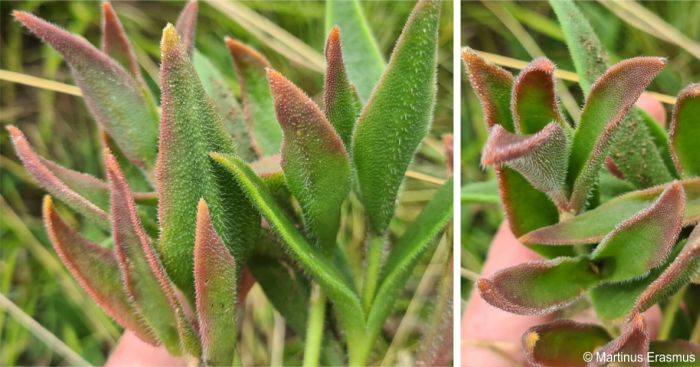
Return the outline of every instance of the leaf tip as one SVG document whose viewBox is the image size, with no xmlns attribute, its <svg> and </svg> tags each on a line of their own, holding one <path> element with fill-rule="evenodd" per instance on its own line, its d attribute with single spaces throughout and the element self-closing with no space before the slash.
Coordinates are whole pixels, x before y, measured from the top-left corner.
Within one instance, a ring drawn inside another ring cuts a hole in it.
<svg viewBox="0 0 700 367">
<path fill-rule="evenodd" d="M 535 347 L 540 338 L 539 332 L 535 331 L 530 331 L 523 336 L 523 343 L 526 349 L 526 350 L 529 354 L 533 354 L 534 352 Z"/>
</svg>

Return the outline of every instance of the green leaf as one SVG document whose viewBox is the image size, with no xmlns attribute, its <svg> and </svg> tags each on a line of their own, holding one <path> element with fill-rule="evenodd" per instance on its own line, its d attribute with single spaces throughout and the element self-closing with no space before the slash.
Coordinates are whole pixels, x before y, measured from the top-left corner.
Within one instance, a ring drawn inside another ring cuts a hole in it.
<svg viewBox="0 0 700 367">
<path fill-rule="evenodd" d="M 212 163 L 208 156 L 211 151 L 233 153 L 235 149 L 231 140 L 224 130 L 222 120 L 210 102 L 180 41 L 175 29 L 169 25 L 164 30 L 162 44 L 161 84 L 163 101 L 160 145 L 156 173 L 159 201 L 158 215 L 161 228 L 160 249 L 164 264 L 174 282 L 188 295 L 193 295 L 193 254 L 197 205 L 201 197 L 207 201 L 217 233 L 223 234 L 222 240 L 240 265 L 246 261 L 250 248 L 256 240 L 260 226 L 259 217 L 241 190 L 224 170 Z M 238 266 L 238 272 L 242 271 L 242 266 Z"/>
<path fill-rule="evenodd" d="M 665 356 L 678 355 L 682 357 L 677 362 L 668 361 L 651 361 L 650 366 L 653 367 L 687 367 L 691 363 L 700 361 L 700 347 L 698 344 L 683 340 L 668 340 L 666 341 L 652 341 L 650 344 L 650 351 L 657 355 L 667 355 Z"/>
<path fill-rule="evenodd" d="M 575 212 L 580 211 L 585 205 L 590 191 L 597 180 L 598 172 L 612 142 L 612 138 L 627 113 L 647 86 L 665 65 L 665 59 L 653 57 L 639 57 L 620 62 L 609 69 L 594 83 L 588 96 L 581 115 L 580 121 L 573 138 L 571 155 L 568 174 L 568 182 L 572 189 L 570 200 L 571 209 Z"/>
<path fill-rule="evenodd" d="M 569 220 L 533 231 L 519 238 L 522 243 L 529 244 L 567 245 L 582 244 L 593 244 L 599 242 L 621 222 L 626 220 L 653 204 L 668 185 L 661 185 L 653 188 L 631 192 L 612 199 L 592 210 L 579 215 Z M 700 178 L 680 181 L 686 194 L 685 211 L 682 223 L 686 226 L 697 222 L 700 218 Z"/>
<path fill-rule="evenodd" d="M 682 184 L 678 180 L 667 187 L 652 206 L 637 213 L 632 217 L 617 225 L 614 230 L 607 235 L 589 256 L 601 269 L 602 275 L 606 282 L 618 282 L 631 280 L 645 276 L 651 270 L 663 264 L 668 257 L 681 229 L 685 203 L 685 195 Z"/>
<path fill-rule="evenodd" d="M 260 157 L 279 154 L 282 140 L 282 131 L 276 120 L 272 96 L 270 92 L 266 75 L 266 69 L 270 67 L 269 62 L 259 53 L 250 47 L 230 38 L 225 39 L 236 69 L 237 79 L 240 85 L 245 118 L 255 151 Z"/>
<path fill-rule="evenodd" d="M 468 183 L 461 188 L 461 204 L 467 204 L 479 203 L 490 204 L 498 204 L 500 201 L 497 182 L 492 180 L 491 181 L 479 182 L 472 182 Z"/>
<path fill-rule="evenodd" d="M 206 56 L 194 48 L 193 59 L 193 64 L 199 78 L 202 82 L 204 89 L 211 100 L 217 112 L 223 119 L 224 126 L 229 135 L 231 135 L 235 143 L 237 154 L 248 161 L 256 160 L 257 156 L 253 148 L 247 127 L 246 126 L 241 108 L 235 97 L 226 82 L 226 78 Z"/>
<path fill-rule="evenodd" d="M 131 45 L 120 21 L 117 15 L 109 2 L 102 2 L 102 32 L 101 47 L 102 51 L 120 63 L 123 67 L 128 68 L 132 76 L 144 86 L 140 69 Z"/>
<path fill-rule="evenodd" d="M 535 134 L 529 135 L 517 135 L 508 132 L 498 124 L 491 129 L 488 139 L 482 153 L 481 163 L 485 166 L 499 166 L 506 165 L 520 173 L 533 187 L 547 194 L 556 205 L 562 210 L 566 210 L 568 205 L 565 190 L 566 171 L 568 163 L 569 149 L 567 136 L 558 123 L 552 122 Z"/>
<path fill-rule="evenodd" d="M 549 2 L 558 19 L 564 34 L 568 48 L 572 58 L 576 71 L 580 78 L 579 84 L 586 95 L 587 95 L 592 85 L 596 79 L 605 73 L 609 63 L 607 54 L 595 33 L 583 14 L 582 14 L 573 1 L 569 0 L 550 0 Z"/>
<path fill-rule="evenodd" d="M 559 215 L 556 207 L 546 195 L 533 187 L 524 177 L 514 170 L 507 167 L 496 168 L 496 175 L 502 203 L 511 229 L 516 236 L 522 235 L 538 228 L 557 223 Z M 481 103 L 487 128 L 492 128 L 497 123 L 511 133 L 515 132 L 513 119 L 511 111 L 511 98 L 513 82 L 513 76 L 505 70 L 488 62 L 471 49 L 465 48 L 461 54 L 466 67 L 471 84 Z M 569 249 L 555 248 L 547 246 L 541 246 L 530 244 L 531 248 L 545 257 L 550 258 L 574 253 Z"/>
<path fill-rule="evenodd" d="M 432 248 L 433 240 L 442 230 L 452 217 L 453 203 L 452 197 L 453 193 L 453 181 L 451 177 L 436 193 L 433 198 L 424 208 L 397 242 L 386 260 L 381 279 L 368 316 L 368 329 L 372 338 L 376 337 L 393 308 L 394 303 L 425 252 Z"/>
<path fill-rule="evenodd" d="M 37 155 L 32 148 L 23 133 L 10 124 L 7 129 L 15 148 L 15 152 L 22 162 L 26 170 L 39 184 L 43 188 L 77 212 L 96 223 L 105 229 L 109 229 L 109 220 L 108 215 L 105 211 L 109 206 L 106 183 L 90 175 L 70 170 Z"/>
<path fill-rule="evenodd" d="M 337 132 L 340 136 L 346 148 L 350 147 L 354 125 L 360 108 L 360 102 L 356 91 L 348 79 L 343 59 L 341 48 L 340 31 L 338 27 L 334 27 L 329 34 L 325 49 L 326 65 L 327 63 L 324 88 L 324 113 Z"/>
<path fill-rule="evenodd" d="M 358 295 L 335 266 L 328 260 L 323 257 L 314 255 L 316 252 L 297 229 L 277 203 L 261 180 L 246 163 L 234 156 L 215 153 L 210 153 L 212 159 L 230 172 L 282 241 L 285 247 L 293 257 L 323 289 L 335 306 L 341 323 L 349 339 L 355 338 L 364 338 L 365 330 L 364 312 Z M 355 345 L 349 344 L 350 354 L 354 354 L 352 349 Z"/>
<path fill-rule="evenodd" d="M 685 176 L 700 176 L 700 155 L 698 155 L 696 144 L 700 135 L 700 84 L 692 84 L 686 88 L 680 93 L 674 109 L 670 130 L 670 139 L 672 147 L 672 155 L 678 171 Z"/>
<path fill-rule="evenodd" d="M 525 315 L 535 315 L 551 313 L 569 305 L 575 301 L 589 288 L 596 284 L 599 280 L 599 275 L 590 260 L 586 257 L 571 258 L 567 257 L 561 257 L 553 260 L 529 262 L 501 270 L 488 278 L 482 278 L 477 281 L 478 288 L 483 299 L 492 305 L 508 312 Z"/>
<path fill-rule="evenodd" d="M 598 348 L 607 344 L 612 339 L 607 331 L 599 325 L 587 324 L 562 319 L 546 324 L 531 327 L 522 337 L 522 343 L 526 358 L 531 366 L 552 366 L 585 367 L 586 363 L 582 357 L 586 352 L 592 353 Z"/>
<path fill-rule="evenodd" d="M 149 328 L 137 314 L 122 285 L 119 266 L 116 258 L 112 252 L 89 241 L 67 225 L 58 215 L 54 208 L 52 198 L 48 195 L 44 197 L 43 208 L 44 223 L 49 237 L 54 249 L 64 264 L 79 284 L 88 294 L 105 312 L 121 326 L 133 332 L 142 340 L 152 345 L 159 344 Z"/>
<path fill-rule="evenodd" d="M 669 173 L 676 179 L 680 178 L 675 167 L 671 151 L 669 135 L 665 128 L 645 111 L 637 107 L 635 107 L 631 115 L 638 114 L 650 135 Z M 619 133 L 618 140 L 623 134 L 625 133 Z M 657 175 L 662 177 L 664 175 Z"/>
<path fill-rule="evenodd" d="M 158 115 L 154 102 L 148 98 L 139 84 L 128 73 L 123 67 L 85 40 L 28 13 L 17 11 L 13 11 L 14 17 L 35 34 L 61 54 L 70 66 L 75 80 L 82 92 L 88 108 L 97 121 L 109 134 L 128 158 L 139 167 L 148 169 L 152 168 L 156 155 L 158 143 Z"/>
<path fill-rule="evenodd" d="M 368 216 L 372 232 L 382 234 L 388 226 L 394 212 L 397 193 L 407 168 L 413 157 L 419 144 L 428 132 L 432 121 L 436 90 L 436 74 L 438 25 L 441 3 L 435 0 L 420 1 L 414 9 L 397 42 L 386 70 L 360 115 L 353 136 L 353 158 L 361 198 Z"/>
<path fill-rule="evenodd" d="M 177 299 L 168 277 L 138 217 L 131 192 L 114 156 L 105 148 L 105 164 L 111 195 L 111 217 L 114 248 L 121 272 L 121 278 L 131 301 L 141 317 L 167 349 L 170 354 L 180 355 L 183 350 L 197 357 L 200 353 L 198 343 L 194 342 L 194 350 L 186 338 L 193 335 L 192 326 L 185 316 L 184 310 Z"/>
<path fill-rule="evenodd" d="M 385 62 L 380 50 L 363 12 L 359 0 L 353 0 L 346 1 L 340 0 L 331 0 L 326 2 L 326 35 L 330 32 L 332 28 L 337 26 L 344 33 L 344 41 L 342 47 L 349 78 L 357 88 L 359 96 L 364 103 L 368 101 L 376 84 L 380 79 L 385 68 Z"/>
<path fill-rule="evenodd" d="M 181 38 L 183 46 L 187 51 L 188 55 L 191 57 L 195 46 L 195 40 L 197 20 L 198 4 L 197 0 L 190 0 L 181 11 L 175 25 L 177 31 Z"/>
<path fill-rule="evenodd" d="M 469 48 L 464 48 L 462 52 L 462 58 L 465 65 L 470 82 L 474 91 L 480 100 L 486 124 L 489 129 L 496 124 L 503 126 L 508 132 L 515 132 L 513 118 L 511 110 L 511 96 L 514 82 L 512 74 L 505 70 L 487 61 L 473 50 Z"/>
<path fill-rule="evenodd" d="M 235 260 L 228 251 L 213 227 L 205 200 L 200 200 L 198 207 L 194 255 L 194 272 L 196 295 L 196 309 L 199 322 L 199 333 L 202 344 L 202 362 L 206 365 L 232 365 L 236 351 L 237 330 L 236 325 L 236 303 L 238 291 L 238 279 Z"/>
<path fill-rule="evenodd" d="M 303 213 L 305 226 L 325 256 L 331 256 L 336 246 L 336 239 L 340 223 L 340 207 L 350 191 L 350 168 L 348 155 L 340 138 L 318 107 L 306 94 L 276 71 L 268 69 L 270 89 L 274 99 L 277 117 L 284 134 L 282 150 L 282 165 L 288 189 L 299 202 Z"/>
<path fill-rule="evenodd" d="M 512 113 L 516 129 L 521 134 L 536 134 L 552 122 L 556 122 L 562 129 L 570 129 L 560 112 L 555 91 L 554 71 L 556 66 L 549 60 L 545 58 L 540 58 L 531 62 L 519 75 L 515 81 L 512 93 Z"/>
</svg>

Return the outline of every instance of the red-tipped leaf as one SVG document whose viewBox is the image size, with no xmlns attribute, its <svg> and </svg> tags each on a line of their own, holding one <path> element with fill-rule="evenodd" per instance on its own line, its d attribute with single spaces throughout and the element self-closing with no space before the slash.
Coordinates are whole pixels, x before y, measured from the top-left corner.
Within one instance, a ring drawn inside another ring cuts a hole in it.
<svg viewBox="0 0 700 367">
<path fill-rule="evenodd" d="M 344 64 L 341 46 L 340 31 L 339 27 L 333 27 L 328 37 L 325 50 L 326 66 L 326 71 L 324 89 L 324 111 L 326 116 L 337 132 L 340 136 L 346 148 L 350 147 L 353 129 L 360 107 L 360 102 L 356 92 L 349 80 Z"/>
<path fill-rule="evenodd" d="M 109 2 L 102 2 L 102 36 L 101 45 L 102 51 L 117 61 L 131 72 L 132 76 L 141 82 L 142 78 L 140 69 L 134 53 L 123 27 L 119 19 L 112 6 Z"/>
<path fill-rule="evenodd" d="M 176 22 L 175 26 L 182 40 L 183 45 L 190 57 L 191 57 L 194 49 L 197 22 L 198 4 L 197 0 L 190 0 L 182 10 Z"/>
</svg>

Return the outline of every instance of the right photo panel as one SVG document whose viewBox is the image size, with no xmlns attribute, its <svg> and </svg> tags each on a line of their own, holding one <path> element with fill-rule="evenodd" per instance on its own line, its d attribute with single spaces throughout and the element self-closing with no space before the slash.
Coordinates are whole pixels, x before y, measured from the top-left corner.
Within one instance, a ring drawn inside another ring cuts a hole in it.
<svg viewBox="0 0 700 367">
<path fill-rule="evenodd" d="M 656 2 L 568 1 L 554 0 L 547 2 L 474 1 L 461 3 L 462 82 L 461 103 L 461 366 L 700 366 L 700 148 L 700 31 L 700 2 Z"/>
</svg>

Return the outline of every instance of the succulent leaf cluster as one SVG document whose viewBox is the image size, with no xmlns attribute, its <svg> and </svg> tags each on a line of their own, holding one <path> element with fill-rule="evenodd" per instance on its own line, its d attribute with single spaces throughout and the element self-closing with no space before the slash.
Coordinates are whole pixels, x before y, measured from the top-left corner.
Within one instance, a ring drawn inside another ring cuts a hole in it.
<svg viewBox="0 0 700 367">
<path fill-rule="evenodd" d="M 383 261 L 388 229 L 405 172 L 431 124 L 436 91 L 437 37 L 441 3 L 433 0 L 418 1 L 388 61 L 385 65 L 357 2 L 329 2 L 327 20 L 330 32 L 326 46 L 326 70 L 322 108 L 271 65 L 261 53 L 233 38 L 225 39 L 241 90 L 239 103 L 216 68 L 194 45 L 198 3 L 187 3 L 175 25 L 168 24 L 163 30 L 158 91 L 145 83 L 128 37 L 110 3 L 103 3 L 102 46 L 99 50 L 84 39 L 26 12 L 13 12 L 20 23 L 61 54 L 70 67 L 88 108 L 101 129 L 105 180 L 65 168 L 36 154 L 19 128 L 8 127 L 17 154 L 31 176 L 49 193 L 44 202 L 44 223 L 55 250 L 80 285 L 114 320 L 149 344 L 164 345 L 172 355 L 191 355 L 210 365 L 231 365 L 236 357 L 236 306 L 247 290 L 242 281 L 251 271 L 269 298 L 294 331 L 303 336 L 314 321 L 308 313 L 309 302 L 321 302 L 321 311 L 328 299 L 343 335 L 350 365 L 365 365 L 401 290 L 421 258 L 452 217 L 452 180 L 448 179 Z M 341 225 L 341 207 L 350 195 L 357 195 L 368 216 L 371 260 L 360 292 L 336 239 Z M 61 219 L 54 198 L 111 234 L 111 249 L 92 242 Z M 133 193 L 131 181 L 145 180 L 153 190 Z M 368 69 L 359 60 L 367 49 L 375 50 L 372 65 Z M 311 294 L 312 281 L 320 293 Z M 343 43 L 345 31 L 351 41 Z"/>
<path fill-rule="evenodd" d="M 697 282 L 700 269 L 700 182 L 696 166 L 700 156 L 690 143 L 700 138 L 699 121 L 694 111 L 700 106 L 700 87 L 692 84 L 679 94 L 668 133 L 635 107 L 635 102 L 665 65 L 665 59 L 657 57 L 637 57 L 609 66 L 607 56 L 591 28 L 571 1 L 551 1 L 562 26 L 585 94 L 585 102 L 578 120 L 570 123 L 560 112 L 554 86 L 554 64 L 545 58 L 535 60 L 516 77 L 507 71 L 487 62 L 479 53 L 468 48 L 463 51 L 463 58 L 471 84 L 481 103 L 490 135 L 482 152 L 482 165 L 495 168 L 500 196 L 511 229 L 523 244 L 537 251 L 547 259 L 517 265 L 478 280 L 477 287 L 483 299 L 495 306 L 513 313 L 527 315 L 562 313 L 571 305 L 590 302 L 599 320 L 607 326 L 580 323 L 564 319 L 532 328 L 523 335 L 523 349 L 530 363 L 545 366 L 573 366 L 585 364 L 581 357 L 584 352 L 644 354 L 648 351 L 685 351 L 700 356 L 700 347 L 684 341 L 651 341 L 641 313 L 691 282 Z M 600 195 L 611 181 L 625 181 L 630 188 L 613 197 Z M 618 326 L 623 331 L 614 339 L 608 332 Z M 617 177 L 603 171 L 608 167 Z"/>
</svg>

